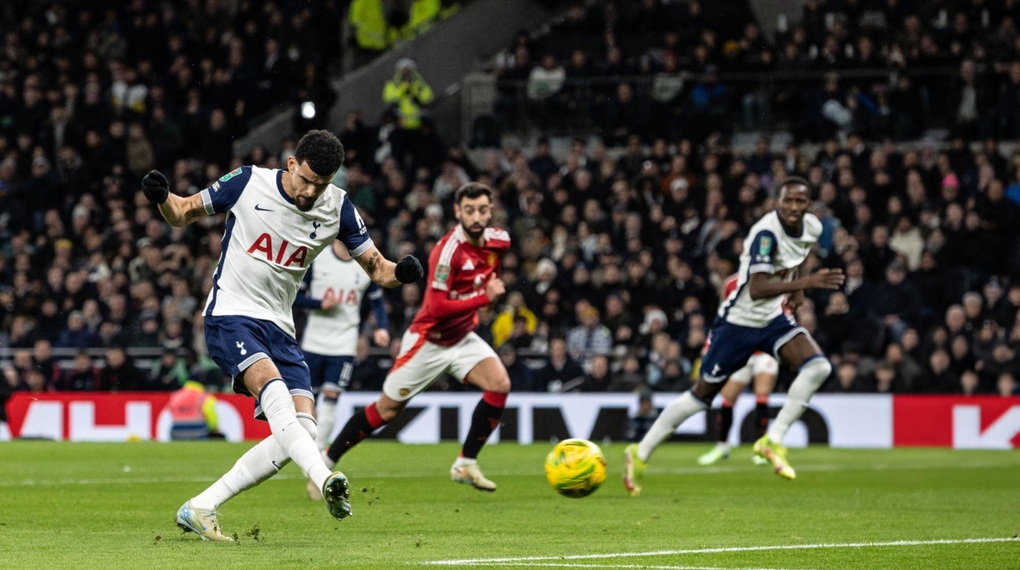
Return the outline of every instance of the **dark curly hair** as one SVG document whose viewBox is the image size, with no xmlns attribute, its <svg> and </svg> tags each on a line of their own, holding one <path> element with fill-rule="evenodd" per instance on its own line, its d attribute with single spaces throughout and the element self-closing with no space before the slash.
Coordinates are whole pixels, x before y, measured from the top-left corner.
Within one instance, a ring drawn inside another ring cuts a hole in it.
<svg viewBox="0 0 1020 570">
<path fill-rule="evenodd" d="M 455 194 L 455 203 L 460 204 L 462 200 L 466 198 L 471 199 L 479 197 L 483 195 L 491 199 L 493 193 L 491 188 L 483 184 L 475 182 L 469 182 L 458 188 Z"/>
<path fill-rule="evenodd" d="M 309 130 L 299 141 L 295 150 L 295 158 L 299 164 L 306 161 L 313 172 L 321 176 L 327 175 L 332 176 L 340 167 L 343 163 L 345 156 L 343 145 L 337 137 L 327 130 Z"/>
</svg>

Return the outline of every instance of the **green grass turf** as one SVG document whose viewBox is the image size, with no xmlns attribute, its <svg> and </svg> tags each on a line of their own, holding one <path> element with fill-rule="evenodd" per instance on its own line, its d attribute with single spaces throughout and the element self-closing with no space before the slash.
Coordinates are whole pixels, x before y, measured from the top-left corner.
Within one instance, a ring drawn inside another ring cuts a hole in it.
<svg viewBox="0 0 1020 570">
<path fill-rule="evenodd" d="M 240 536 L 238 544 L 203 543 L 193 534 L 182 534 L 172 520 L 178 507 L 229 468 L 249 444 L 209 443 L 76 444 L 44 442 L 0 443 L 0 568 L 380 568 L 427 567 L 426 562 L 455 559 L 553 557 L 541 560 L 484 563 L 473 567 L 840 568 L 1020 568 L 1020 541 L 962 544 L 931 544 L 680 553 L 674 551 L 713 548 L 1012 537 L 1020 533 L 1020 453 L 909 449 L 877 451 L 813 449 L 790 451 L 799 479 L 788 482 L 749 462 L 749 448 L 736 449 L 732 458 L 713 468 L 698 468 L 694 460 L 706 445 L 670 444 L 659 449 L 645 478 L 643 496 L 631 499 L 621 488 L 622 444 L 606 445 L 610 476 L 603 488 L 586 499 L 566 499 L 555 494 L 545 483 L 541 465 L 550 446 L 501 444 L 485 450 L 481 464 L 500 489 L 489 495 L 449 482 L 447 471 L 459 447 L 453 444 L 427 446 L 370 441 L 353 451 L 342 465 L 352 481 L 354 517 L 341 522 L 331 520 L 322 504 L 308 501 L 296 466 L 221 507 L 221 527 Z M 604 554 L 600 559 L 559 557 Z"/>
</svg>

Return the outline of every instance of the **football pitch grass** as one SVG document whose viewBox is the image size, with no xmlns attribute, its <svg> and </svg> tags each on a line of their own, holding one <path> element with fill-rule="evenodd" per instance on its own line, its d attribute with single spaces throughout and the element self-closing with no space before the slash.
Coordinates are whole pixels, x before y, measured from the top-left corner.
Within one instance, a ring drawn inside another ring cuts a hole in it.
<svg viewBox="0 0 1020 570">
<path fill-rule="evenodd" d="M 448 471 L 458 445 L 410 445 L 371 440 L 353 451 L 341 465 L 351 479 L 354 516 L 341 522 L 330 519 L 322 503 L 307 500 L 299 469 L 289 465 L 275 478 L 227 503 L 220 511 L 220 527 L 239 538 L 237 544 L 201 542 L 195 534 L 183 534 L 174 523 L 176 508 L 227 470 L 249 445 L 217 442 L 93 444 L 28 441 L 0 444 L 0 567 L 5 568 L 406 568 L 580 568 L 739 569 L 1019 568 L 1020 557 L 1020 453 L 1004 451 L 791 449 L 798 480 L 786 481 L 749 461 L 750 447 L 736 449 L 731 459 L 712 467 L 697 467 L 694 460 L 708 445 L 668 444 L 659 449 L 644 479 L 644 493 L 638 499 L 627 496 L 620 483 L 623 444 L 605 445 L 610 477 L 594 495 L 583 499 L 561 498 L 544 482 L 543 462 L 550 445 L 499 444 L 486 449 L 481 457 L 485 473 L 500 485 L 491 495 L 449 481 Z"/>
</svg>

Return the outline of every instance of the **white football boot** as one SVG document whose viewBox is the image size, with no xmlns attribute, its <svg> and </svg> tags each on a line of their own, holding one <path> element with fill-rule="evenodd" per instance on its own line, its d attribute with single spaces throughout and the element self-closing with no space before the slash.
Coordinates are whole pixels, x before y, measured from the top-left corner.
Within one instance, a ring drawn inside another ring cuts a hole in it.
<svg viewBox="0 0 1020 570">
<path fill-rule="evenodd" d="M 212 541 L 227 541 L 234 542 L 233 538 L 222 534 L 217 521 L 217 513 L 213 510 L 192 508 L 190 500 L 181 506 L 176 515 L 176 523 L 186 532 L 196 532 L 203 540 Z"/>
<path fill-rule="evenodd" d="M 478 467 L 477 462 L 464 463 L 457 461 L 451 468 L 450 472 L 451 480 L 455 482 L 467 484 L 481 491 L 492 492 L 496 490 L 497 486 L 494 482 L 486 478 Z"/>
</svg>

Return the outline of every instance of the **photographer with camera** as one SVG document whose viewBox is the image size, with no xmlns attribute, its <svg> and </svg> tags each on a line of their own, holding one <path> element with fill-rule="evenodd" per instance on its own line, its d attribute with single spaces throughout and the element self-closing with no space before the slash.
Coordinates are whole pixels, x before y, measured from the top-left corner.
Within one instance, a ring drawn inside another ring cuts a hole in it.
<svg viewBox="0 0 1020 570">
<path fill-rule="evenodd" d="M 425 108 L 435 99 L 432 89 L 418 71 L 416 62 L 410 58 L 402 58 L 397 61 L 395 75 L 384 86 L 383 101 L 394 108 L 398 121 L 398 127 L 391 133 L 389 141 L 391 145 L 392 155 L 405 171 L 414 165 L 415 158 L 420 150 L 422 119 L 427 112 Z"/>
</svg>

